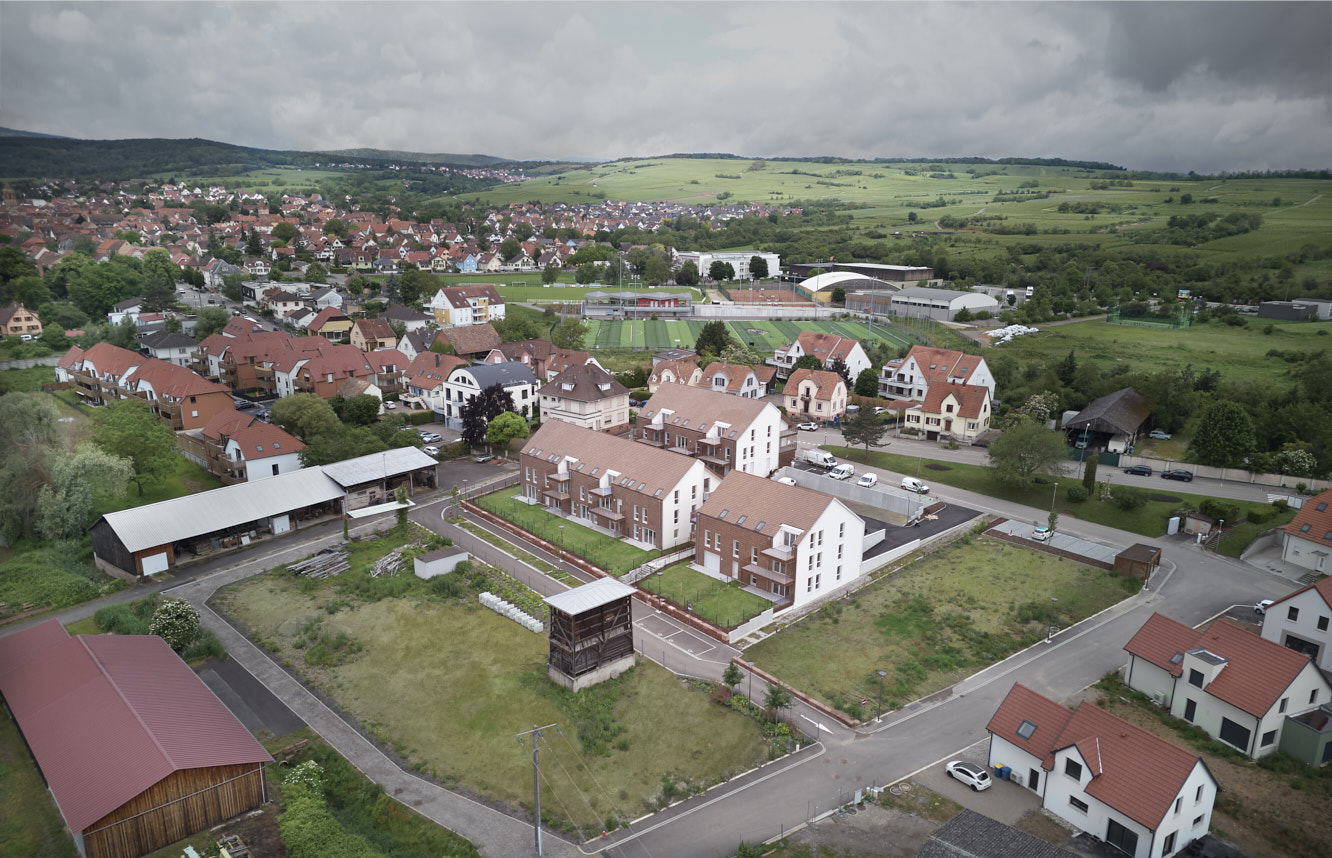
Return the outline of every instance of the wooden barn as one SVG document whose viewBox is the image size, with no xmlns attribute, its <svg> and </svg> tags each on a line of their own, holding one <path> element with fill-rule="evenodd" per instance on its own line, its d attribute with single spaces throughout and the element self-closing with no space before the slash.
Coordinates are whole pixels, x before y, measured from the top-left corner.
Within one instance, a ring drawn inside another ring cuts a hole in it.
<svg viewBox="0 0 1332 858">
<path fill-rule="evenodd" d="M 553 682 L 575 691 L 614 677 L 635 663 L 632 618 L 632 599 L 635 589 L 614 579 L 601 579 L 544 599 L 550 610 L 550 634 L 548 676 Z"/>
<path fill-rule="evenodd" d="M 161 638 L 154 636 L 70 636 L 56 619 L 0 639 L 0 692 L 12 712 L 82 856 L 86 858 L 137 858 L 260 806 L 266 799 L 265 765 L 273 759 L 233 715 Z"/>
<path fill-rule="evenodd" d="M 1138 543 L 1123 550 L 1114 558 L 1114 569 L 1120 576 L 1139 578 L 1146 582 L 1155 570 L 1159 567 L 1162 561 L 1162 550 L 1154 546 Z"/>
</svg>

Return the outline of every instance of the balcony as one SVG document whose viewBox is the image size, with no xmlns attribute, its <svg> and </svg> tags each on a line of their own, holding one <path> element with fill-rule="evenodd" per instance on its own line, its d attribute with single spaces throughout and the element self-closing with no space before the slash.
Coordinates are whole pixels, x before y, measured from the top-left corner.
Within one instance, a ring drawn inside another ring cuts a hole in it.
<svg viewBox="0 0 1332 858">
<path fill-rule="evenodd" d="M 562 502 L 570 498 L 570 494 L 556 489 L 547 489 L 542 492 L 543 496 L 550 498 L 557 501 Z"/>
<path fill-rule="evenodd" d="M 794 558 L 795 553 L 792 547 L 769 546 L 759 551 L 763 555 L 772 558 L 781 562 L 789 562 Z"/>
<path fill-rule="evenodd" d="M 791 576 L 783 573 L 764 568 L 755 564 L 747 564 L 742 567 L 742 571 L 748 575 L 758 576 L 762 580 L 772 583 L 789 586 L 792 582 Z"/>
<path fill-rule="evenodd" d="M 609 497 L 612 493 L 612 488 L 608 486 L 606 487 L 597 487 L 589 490 L 589 494 L 604 497 Z"/>
<path fill-rule="evenodd" d="M 590 509 L 595 515 L 608 520 L 617 522 L 625 520 L 623 514 L 614 511 L 613 509 L 596 506 Z"/>
</svg>

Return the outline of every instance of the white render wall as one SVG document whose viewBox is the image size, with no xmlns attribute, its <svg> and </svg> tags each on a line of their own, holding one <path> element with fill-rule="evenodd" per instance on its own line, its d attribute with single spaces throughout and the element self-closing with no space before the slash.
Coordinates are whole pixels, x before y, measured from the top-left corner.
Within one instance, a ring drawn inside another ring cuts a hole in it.
<svg viewBox="0 0 1332 858">
<path fill-rule="evenodd" d="M 794 607 L 819 599 L 857 579 L 861 575 L 864 522 L 846 506 L 834 498 L 825 510 L 798 542 L 792 564 L 792 601 Z M 839 537 L 839 528 L 845 523 L 845 536 Z M 817 575 L 817 587 L 811 583 Z M 839 565 L 841 569 L 840 580 L 837 575 Z M 838 557 L 839 546 L 843 555 Z M 822 540 L 817 539 L 821 532 Z"/>
<path fill-rule="evenodd" d="M 1129 687 L 1142 692 L 1154 699 L 1154 692 L 1164 692 L 1164 705 L 1172 708 L 1176 678 L 1167 671 L 1143 659 L 1130 655 L 1130 660 L 1125 672 L 1125 682 Z"/>
<path fill-rule="evenodd" d="M 1316 661 L 1320 668 L 1332 672 L 1332 619 L 1327 624 L 1330 629 L 1322 631 L 1317 628 L 1320 618 L 1330 618 L 1332 610 L 1316 590 L 1306 590 L 1269 610 L 1264 617 L 1261 634 L 1264 639 L 1284 645 L 1288 635 L 1294 635 L 1302 639 L 1318 644 L 1320 648 Z M 1293 621 L 1287 618 L 1291 607 L 1298 608 L 1298 618 Z M 1294 540 L 1288 537 L 1287 544 Z"/>
</svg>

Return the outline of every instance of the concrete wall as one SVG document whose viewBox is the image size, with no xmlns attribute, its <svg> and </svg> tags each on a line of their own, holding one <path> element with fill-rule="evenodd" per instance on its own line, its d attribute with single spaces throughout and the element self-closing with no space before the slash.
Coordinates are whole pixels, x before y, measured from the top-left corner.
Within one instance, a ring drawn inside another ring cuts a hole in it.
<svg viewBox="0 0 1332 858">
<path fill-rule="evenodd" d="M 1219 468 L 1135 455 L 1122 455 L 1118 466 L 1120 469 L 1133 465 L 1141 464 L 1150 466 L 1156 471 L 1179 469 L 1187 470 L 1196 477 L 1214 478 L 1289 489 L 1293 492 L 1295 486 L 1300 483 L 1306 483 L 1309 492 L 1316 493 L 1332 487 L 1331 480 L 1275 474 L 1256 473 L 1236 468 Z M 1155 473 L 1152 479 L 1160 479 Z"/>
</svg>

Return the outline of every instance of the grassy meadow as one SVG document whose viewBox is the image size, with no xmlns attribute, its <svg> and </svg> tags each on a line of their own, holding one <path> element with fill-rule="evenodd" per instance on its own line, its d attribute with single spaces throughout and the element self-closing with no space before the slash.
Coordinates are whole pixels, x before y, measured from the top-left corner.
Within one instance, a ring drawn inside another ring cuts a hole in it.
<svg viewBox="0 0 1332 858">
<path fill-rule="evenodd" d="M 852 598 L 827 604 L 805 619 L 747 649 L 745 658 L 785 681 L 854 716 L 874 718 L 878 703 L 880 670 L 884 671 L 883 712 L 888 712 L 949 685 L 1045 636 L 1054 596 L 1053 623 L 1063 629 L 1126 598 L 1137 584 L 1096 568 L 982 536 L 970 536 L 858 591 Z"/>
<path fill-rule="evenodd" d="M 1202 262 L 1295 252 L 1308 244 L 1323 245 L 1332 231 L 1332 197 L 1327 180 L 1266 178 L 1135 180 L 1127 187 L 1092 188 L 1092 183 L 1124 177 L 1124 173 L 1067 167 L 984 164 L 829 164 L 721 159 L 653 158 L 594 165 L 458 196 L 496 206 L 533 200 L 549 203 L 589 204 L 605 200 L 670 201 L 693 205 L 748 202 L 780 206 L 810 201 L 837 201 L 847 204 L 856 230 L 886 232 L 935 231 L 934 222 L 943 217 L 999 216 L 997 223 L 1032 224 L 1039 230 L 1060 229 L 1060 234 L 996 235 L 965 229 L 953 237 L 979 244 L 949 251 L 957 255 L 1002 253 L 1009 245 L 1092 243 L 1111 251 L 1137 247 L 1127 237 L 1130 230 L 1163 226 L 1172 214 L 1262 212 L 1265 223 L 1255 232 L 1206 243 L 1191 249 Z M 1061 203 L 1099 205 L 1099 212 L 1058 211 Z M 921 203 L 936 203 L 942 198 L 944 206 L 921 208 Z M 1192 196 L 1192 205 L 1182 202 L 1184 193 Z M 1163 246 L 1162 251 L 1177 252 L 1183 248 Z M 918 221 L 909 221 L 908 213 L 915 210 Z"/>
<path fill-rule="evenodd" d="M 418 769 L 487 798 L 526 807 L 531 797 L 531 745 L 520 746 L 514 737 L 535 724 L 557 724 L 543 743 L 543 813 L 582 824 L 584 834 L 594 834 L 608 817 L 636 818 L 661 795 L 663 779 L 707 784 L 748 769 L 767 756 L 761 726 L 722 707 L 648 661 L 619 677 L 576 695 L 555 686 L 546 679 L 547 636 L 531 632 L 464 597 L 443 602 L 411 596 L 370 601 L 340 599 L 336 578 L 312 583 L 272 572 L 237 584 L 224 595 L 226 605 L 277 657 L 299 664 L 304 675 Z M 344 640 L 344 658 L 309 665 L 307 628 L 321 617 L 322 636 Z M 670 712 L 671 741 L 661 741 L 662 712 Z"/>
<path fill-rule="evenodd" d="M 1266 357 L 1268 350 L 1309 352 L 1332 347 L 1332 322 L 1271 322 L 1272 333 L 1264 333 L 1270 321 L 1251 317 L 1246 327 L 1206 324 L 1175 330 L 1108 324 L 1102 318 L 1048 327 L 1038 334 L 1022 336 L 996 349 L 1014 356 L 1022 366 L 1038 360 L 1050 367 L 1074 350 L 1078 361 L 1093 360 L 1106 372 L 1116 365 L 1127 364 L 1134 373 L 1183 368 L 1190 363 L 1196 372 L 1209 368 L 1220 369 L 1224 378 L 1251 382 L 1284 384 L 1281 379 L 1291 365 L 1276 357 Z"/>
</svg>

